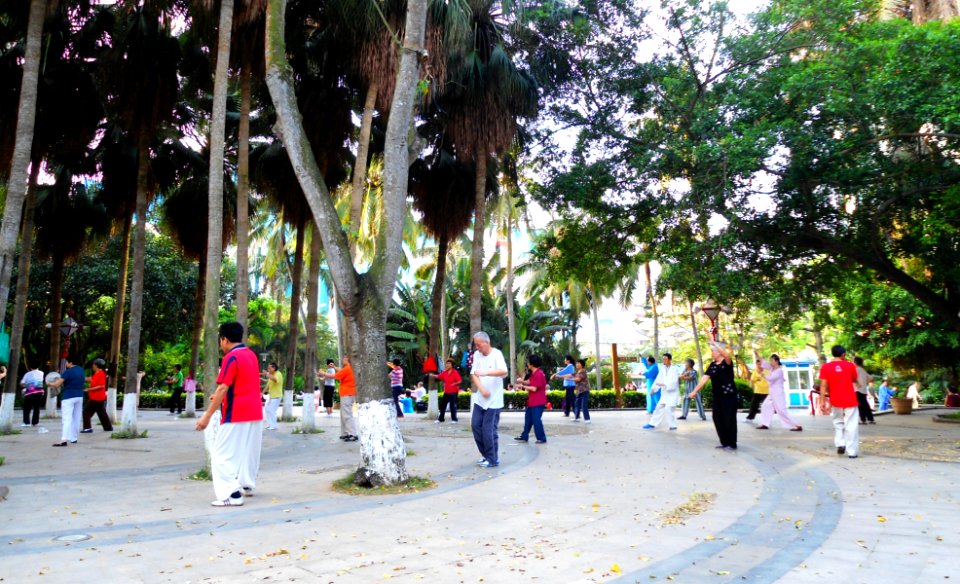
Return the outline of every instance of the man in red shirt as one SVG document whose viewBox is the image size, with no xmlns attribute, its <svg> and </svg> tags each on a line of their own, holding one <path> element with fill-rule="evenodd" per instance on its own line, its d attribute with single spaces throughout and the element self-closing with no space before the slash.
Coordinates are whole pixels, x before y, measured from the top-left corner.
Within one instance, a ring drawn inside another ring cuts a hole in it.
<svg viewBox="0 0 960 584">
<path fill-rule="evenodd" d="M 339 393 L 340 400 L 341 440 L 348 442 L 358 441 L 358 433 L 356 427 L 356 421 L 353 414 L 353 407 L 356 397 L 356 390 L 354 373 L 348 356 L 342 356 L 343 367 L 338 369 L 334 368 L 334 372 L 318 371 L 320 375 L 328 379 L 334 379 L 340 382 Z"/>
<path fill-rule="evenodd" d="M 243 506 L 244 495 L 253 495 L 260 462 L 263 412 L 260 394 L 260 375 L 259 364 L 256 354 L 242 343 L 243 326 L 236 322 L 228 322 L 219 327 L 219 343 L 224 356 L 217 381 L 217 385 L 207 410 L 196 424 L 196 430 L 201 431 L 206 429 L 214 415 L 218 415 L 220 422 L 209 429 L 213 432 L 210 450 L 212 479 L 217 500 L 211 502 L 213 506 Z"/>
<path fill-rule="evenodd" d="M 819 373 L 822 412 L 825 416 L 832 409 L 833 422 L 835 430 L 835 444 L 838 454 L 847 454 L 849 458 L 857 458 L 859 442 L 859 413 L 855 387 L 858 378 L 856 366 L 845 358 L 846 352 L 843 346 L 835 345 L 831 350 L 834 360 L 823 365 Z"/>
<path fill-rule="evenodd" d="M 428 373 L 428 376 L 440 380 L 444 385 L 444 389 L 440 404 L 440 412 L 439 417 L 436 423 L 443 423 L 447 405 L 449 404 L 452 422 L 457 424 L 457 399 L 462 379 L 455 367 L 455 362 L 449 357 L 445 362 L 445 367 L 444 371 L 438 374 L 434 373 Z"/>
<path fill-rule="evenodd" d="M 88 380 L 91 384 L 86 390 L 88 399 L 83 408 L 83 428 L 80 433 L 92 433 L 92 415 L 96 413 L 104 431 L 113 432 L 113 425 L 106 410 L 107 390 L 107 378 L 104 370 L 106 362 L 99 358 L 94 360 L 92 364 L 93 374 Z"/>
</svg>

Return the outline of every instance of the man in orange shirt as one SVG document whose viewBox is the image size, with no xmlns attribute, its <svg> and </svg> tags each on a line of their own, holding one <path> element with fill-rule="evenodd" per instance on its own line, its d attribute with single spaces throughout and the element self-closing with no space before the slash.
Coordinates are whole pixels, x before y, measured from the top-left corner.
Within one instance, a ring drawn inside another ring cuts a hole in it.
<svg viewBox="0 0 960 584">
<path fill-rule="evenodd" d="M 105 368 L 106 362 L 99 358 L 94 360 L 92 364 L 93 374 L 88 380 L 91 386 L 86 389 L 88 399 L 83 408 L 83 428 L 80 433 L 92 433 L 92 415 L 96 413 L 104 431 L 113 432 L 112 423 L 106 411 L 107 392 L 106 388 L 107 382 Z"/>
<path fill-rule="evenodd" d="M 355 420 L 353 414 L 353 405 L 355 401 L 356 391 L 354 374 L 348 356 L 343 356 L 343 367 L 336 369 L 333 374 L 322 370 L 317 373 L 325 378 L 337 379 L 340 383 L 339 393 L 340 397 L 341 439 L 348 443 L 358 440 Z"/>
<path fill-rule="evenodd" d="M 845 358 L 846 352 L 843 346 L 835 345 L 831 350 L 834 360 L 823 365 L 819 373 L 822 413 L 826 416 L 832 409 L 833 423 L 835 430 L 835 444 L 838 454 L 847 454 L 849 458 L 857 458 L 859 442 L 859 411 L 855 388 L 858 377 L 856 366 Z"/>
</svg>

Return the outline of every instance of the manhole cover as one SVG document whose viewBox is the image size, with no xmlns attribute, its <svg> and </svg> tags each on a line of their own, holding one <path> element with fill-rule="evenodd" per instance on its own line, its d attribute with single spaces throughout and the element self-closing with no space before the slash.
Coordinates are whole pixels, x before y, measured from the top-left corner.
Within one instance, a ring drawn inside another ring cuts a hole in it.
<svg viewBox="0 0 960 584">
<path fill-rule="evenodd" d="M 92 536 L 87 534 L 68 534 L 70 535 L 65 535 L 54 538 L 53 541 L 65 543 L 73 543 L 80 542 L 92 539 Z"/>
</svg>

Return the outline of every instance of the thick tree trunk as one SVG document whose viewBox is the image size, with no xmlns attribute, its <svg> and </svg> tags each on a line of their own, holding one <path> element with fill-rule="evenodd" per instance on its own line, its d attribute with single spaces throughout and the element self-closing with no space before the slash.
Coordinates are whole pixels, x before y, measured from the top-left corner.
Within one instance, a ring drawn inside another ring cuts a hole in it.
<svg viewBox="0 0 960 584">
<path fill-rule="evenodd" d="M 446 275 L 446 267 L 448 251 L 448 238 L 442 235 L 438 241 L 438 248 L 434 287 L 431 296 L 431 321 L 428 342 L 428 351 L 431 355 L 437 352 L 442 344 L 439 342 L 444 331 L 441 330 L 441 317 Z"/>
<path fill-rule="evenodd" d="M 297 348 L 299 336 L 300 308 L 302 292 L 303 269 L 306 227 L 306 221 L 304 217 L 298 221 L 294 263 L 291 275 L 291 298 L 289 328 L 289 334 L 286 351 L 287 374 L 284 379 L 284 387 L 282 417 L 287 421 L 293 418 L 293 404 L 294 382 L 297 369 Z"/>
<path fill-rule="evenodd" d="M 506 287 L 507 318 L 509 341 L 509 379 L 513 380 L 517 378 L 517 345 L 514 298 L 514 281 L 513 258 L 512 225 L 508 224 L 506 229 L 507 243 L 507 264 Z"/>
<path fill-rule="evenodd" d="M 482 329 L 482 279 L 483 275 L 485 216 L 486 192 L 487 154 L 483 149 L 477 151 L 476 159 L 475 194 L 475 211 L 473 231 L 473 241 L 471 258 L 470 313 L 470 332 L 471 336 Z"/>
<path fill-rule="evenodd" d="M 28 19 L 23 71 L 20 92 L 15 140 L 10 173 L 8 179 L 2 223 L 0 227 L 0 312 L 0 319 L 5 320 L 14 260 L 28 180 L 28 167 L 30 163 L 34 132 L 41 53 L 43 25 L 47 0 L 31 0 Z"/>
<path fill-rule="evenodd" d="M 49 349 L 49 359 L 53 370 L 60 371 L 60 367 L 62 348 L 60 324 L 63 320 L 62 303 L 62 293 L 64 270 L 64 259 L 62 254 L 55 253 L 52 260 L 51 287 L 49 305 L 49 309 L 51 317 L 51 333 Z"/>
<path fill-rule="evenodd" d="M 189 369 L 189 375 L 199 384 L 203 382 L 203 376 L 199 370 L 201 342 L 202 342 L 204 312 L 202 308 L 205 296 L 205 287 L 204 283 L 206 271 L 206 255 L 201 255 L 198 262 L 198 269 L 197 284 L 194 297 Z M 186 411 L 188 417 L 195 417 L 197 391 L 193 396 L 187 395 Z"/>
<path fill-rule="evenodd" d="M 654 292 L 651 274 L 650 264 L 647 261 L 644 266 L 646 280 L 647 292 L 649 300 L 650 301 L 654 324 L 654 354 L 659 357 L 660 352 L 659 347 L 659 320 L 656 296 Z"/>
<path fill-rule="evenodd" d="M 308 273 L 306 335 L 306 345 L 304 363 L 304 378 L 303 409 L 301 427 L 304 431 L 309 432 L 316 430 L 315 406 L 315 387 L 317 380 L 316 374 L 319 364 L 317 353 L 317 331 L 319 300 L 319 287 L 322 250 L 322 243 L 317 229 L 314 224 L 311 233 L 310 258 Z"/>
<path fill-rule="evenodd" d="M 114 312 L 109 359 L 111 363 L 111 386 L 108 391 L 108 414 L 115 425 L 118 421 L 117 414 L 117 389 L 119 385 L 119 369 L 124 318 L 126 302 L 127 285 L 129 277 L 130 254 L 133 220 L 132 210 L 124 219 L 123 233 L 120 248 L 121 253 L 117 286 L 116 302 Z"/>
<path fill-rule="evenodd" d="M 440 314 L 440 345 L 441 357 L 445 359 L 452 356 L 452 352 L 449 347 L 448 329 L 447 322 L 446 297 L 445 285 L 440 300 L 441 307 Z M 443 367 L 443 363 L 438 363 L 438 367 Z"/>
<path fill-rule="evenodd" d="M 357 238 L 360 230 L 364 195 L 366 191 L 366 174 L 373 115 L 379 86 L 374 82 L 369 85 L 367 89 L 360 131 L 358 139 L 358 151 L 353 170 L 350 206 L 350 225 L 352 237 Z"/>
<path fill-rule="evenodd" d="M 237 262 L 236 290 L 237 320 L 244 328 L 244 335 L 248 333 L 249 295 L 250 282 L 248 273 L 249 221 L 249 135 L 251 100 L 251 83 L 249 67 L 243 67 L 240 73 L 240 109 L 238 147 L 237 178 Z"/>
<path fill-rule="evenodd" d="M 697 355 L 697 359 L 699 370 L 699 374 L 702 375 L 704 370 L 702 353 L 701 349 L 700 338 L 696 322 L 694 309 L 692 301 L 689 305 L 691 324 L 691 328 L 694 339 L 694 342 Z"/>
<path fill-rule="evenodd" d="M 20 378 L 19 368 L 27 304 L 34 235 L 34 225 L 36 194 L 36 182 L 39 174 L 40 160 L 33 160 L 24 209 L 15 301 L 11 331 L 9 361 L 7 365 L 7 375 L 0 405 L 0 432 L 9 432 L 13 430 L 13 406 Z"/>
<path fill-rule="evenodd" d="M 121 418 L 121 431 L 125 433 L 137 434 L 137 399 L 139 360 L 139 351 L 142 321 L 145 262 L 146 232 L 148 201 L 149 146 L 150 138 L 145 129 L 141 128 L 138 143 L 138 169 L 136 203 L 136 225 L 133 245 L 134 249 L 130 298 L 130 310 L 124 392 L 125 396 Z"/>
<path fill-rule="evenodd" d="M 591 306 L 594 324 L 595 347 L 596 361 L 596 387 L 598 390 L 603 389 L 602 384 L 602 376 L 600 360 L 601 360 L 600 345 L 600 335 L 598 311 L 598 303 L 596 297 L 594 296 L 590 304 Z M 611 388 L 615 390 L 617 388 Z"/>
<path fill-rule="evenodd" d="M 205 284 L 204 317 L 204 357 L 203 364 L 204 388 L 208 397 L 215 390 L 219 362 L 218 319 L 223 243 L 222 223 L 223 217 L 223 176 L 226 106 L 233 6 L 233 0 L 222 0 L 218 26 L 218 50 L 214 81 L 214 91 L 210 135 L 210 167 L 208 198 L 208 219 Z"/>
</svg>

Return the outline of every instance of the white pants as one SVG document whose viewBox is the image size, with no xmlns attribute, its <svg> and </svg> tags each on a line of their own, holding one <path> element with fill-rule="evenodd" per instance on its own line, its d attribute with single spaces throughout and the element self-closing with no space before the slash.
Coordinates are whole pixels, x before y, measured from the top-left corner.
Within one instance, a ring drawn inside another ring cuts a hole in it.
<svg viewBox="0 0 960 584">
<path fill-rule="evenodd" d="M 340 418 L 341 436 L 357 436 L 356 420 L 354 419 L 353 405 L 355 401 L 355 396 L 340 396 Z"/>
<path fill-rule="evenodd" d="M 760 424 L 768 427 L 771 425 L 774 413 L 776 413 L 784 427 L 792 428 L 800 425 L 790 416 L 786 405 L 784 392 L 771 389 L 770 393 L 761 405 Z"/>
<path fill-rule="evenodd" d="M 653 413 L 649 423 L 655 427 L 659 426 L 665 417 L 668 423 L 668 428 L 673 428 L 677 427 L 675 415 L 675 407 L 679 398 L 679 391 L 669 391 L 664 389 L 660 399 Z"/>
<path fill-rule="evenodd" d="M 858 407 L 842 408 L 832 407 L 833 424 L 835 429 L 835 447 L 845 447 L 846 454 L 850 456 L 856 456 L 858 453 L 859 439 L 859 411 Z"/>
<path fill-rule="evenodd" d="M 216 429 L 211 451 L 211 472 L 216 498 L 223 501 L 242 488 L 255 488 L 260 461 L 262 434 L 262 421 L 220 424 Z"/>
<path fill-rule="evenodd" d="M 277 429 L 277 414 L 279 406 L 281 402 L 281 398 L 268 398 L 265 408 L 267 427 L 267 429 Z"/>
<path fill-rule="evenodd" d="M 74 442 L 78 440 L 79 431 L 82 419 L 82 411 L 83 397 L 63 399 L 61 403 L 62 426 L 61 441 Z"/>
</svg>

